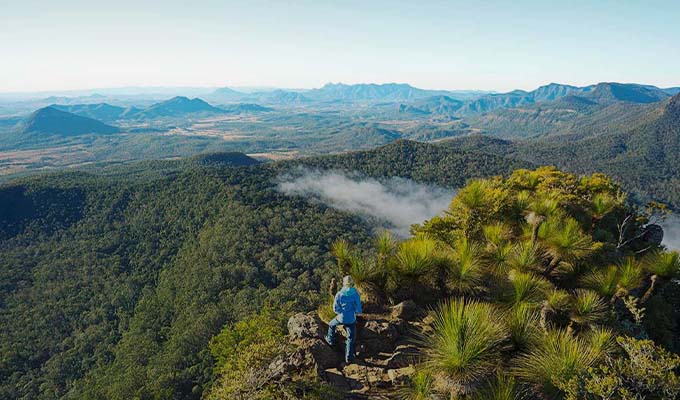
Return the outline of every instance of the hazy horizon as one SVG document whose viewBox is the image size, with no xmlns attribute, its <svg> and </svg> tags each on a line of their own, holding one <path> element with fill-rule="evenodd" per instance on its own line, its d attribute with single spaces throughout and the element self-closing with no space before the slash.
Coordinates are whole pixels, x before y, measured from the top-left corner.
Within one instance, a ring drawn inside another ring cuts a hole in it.
<svg viewBox="0 0 680 400">
<path fill-rule="evenodd" d="M 237 2 L 201 1 L 190 4 L 174 1 L 140 3 L 124 0 L 115 3 L 78 0 L 50 2 L 29 0 L 6 3 L 0 16 L 0 50 L 7 60 L 0 65 L 0 93 L 63 91 L 127 87 L 268 87 L 305 89 L 319 87 L 328 82 L 363 83 L 404 82 L 423 89 L 507 91 L 515 89 L 529 90 L 550 82 L 581 86 L 604 81 L 631 82 L 670 87 L 680 84 L 677 72 L 670 66 L 680 64 L 680 27 L 675 19 L 680 13 L 680 3 L 669 1 L 638 2 L 578 1 L 565 6 L 536 1 L 474 3 L 433 1 L 422 3 L 391 1 L 330 3 L 314 1 L 280 2 L 267 1 Z"/>
<path fill-rule="evenodd" d="M 109 87 L 89 87 L 59 90 L 11 91 L 6 92 L 0 91 L 1 96 L 28 96 L 32 95 L 55 96 L 84 96 L 100 94 L 111 96 L 124 95 L 176 94 L 184 90 L 188 92 L 186 96 L 194 95 L 199 96 L 203 93 L 207 94 L 217 89 L 226 88 L 245 93 L 252 93 L 279 90 L 298 91 L 302 92 L 320 88 L 325 84 L 316 87 L 286 87 L 264 86 L 174 86 L 170 85 L 162 86 L 131 86 Z M 516 88 L 506 91 L 483 89 L 467 89 L 432 87 L 420 87 L 407 82 L 330 82 L 326 84 L 342 84 L 349 85 L 372 84 L 407 84 L 418 89 L 438 90 L 457 92 L 503 93 L 514 90 L 522 90 L 531 91 L 543 86 L 555 83 L 556 84 L 576 86 L 589 86 L 612 81 L 595 82 L 584 85 L 552 81 L 529 88 Z M 664 86 L 653 85 L 665 89 L 680 87 L 680 83 L 672 85 Z M 647 85 L 652 85 L 646 82 L 615 82 L 617 83 Z"/>
</svg>

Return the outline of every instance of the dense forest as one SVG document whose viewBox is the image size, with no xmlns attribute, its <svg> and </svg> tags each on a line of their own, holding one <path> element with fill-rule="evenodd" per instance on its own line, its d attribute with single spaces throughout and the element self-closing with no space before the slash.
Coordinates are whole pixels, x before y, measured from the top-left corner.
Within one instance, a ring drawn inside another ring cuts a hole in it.
<svg viewBox="0 0 680 400">
<path fill-rule="evenodd" d="M 286 304 L 293 309 L 307 309 L 319 303 L 319 288 L 334 272 L 329 245 L 340 238 L 360 247 L 371 241 L 372 228 L 365 220 L 298 197 L 288 197 L 276 191 L 276 177 L 299 166 L 358 171 L 373 177 L 401 176 L 457 188 L 472 178 L 507 174 L 514 169 L 529 166 L 524 162 L 430 145 L 401 141 L 372 151 L 265 164 L 237 154 L 203 156 L 184 160 L 157 161 L 85 171 L 65 172 L 15 180 L 0 187 L 0 322 L 0 398 L 117 398 L 200 398 L 215 378 L 215 359 L 207 344 L 224 327 L 260 309 L 263 304 Z"/>
<path fill-rule="evenodd" d="M 306 326 L 322 325 L 335 316 L 329 302 L 322 302 L 316 313 L 296 314 L 288 322 L 293 350 L 287 349 L 281 309 L 264 308 L 245 322 L 225 327 L 209 344 L 217 360 L 218 379 L 208 393 L 209 399 L 330 398 L 470 399 L 671 400 L 680 397 L 680 301 L 677 278 L 680 274 L 680 255 L 661 246 L 656 221 L 659 209 L 631 204 L 618 185 L 601 173 L 577 177 L 548 166 L 534 170 L 518 169 L 507 178 L 475 179 L 457 193 L 446 213 L 412 227 L 413 236 L 403 241 L 384 231 L 363 246 L 339 239 L 330 248 L 336 259 L 335 276 L 351 275 L 365 303 L 359 337 L 365 340 L 358 365 L 337 363 L 315 346 L 315 341 L 326 349 L 313 328 L 305 339 L 294 340 Z M 397 346 L 398 327 L 407 325 L 416 335 L 404 345 Z M 283 363 L 290 374 L 286 379 L 272 378 L 271 371 Z M 296 361 L 299 353 L 314 359 L 309 372 Z M 405 383 L 394 383 L 401 372 L 410 376 Z M 390 354 L 385 364 L 374 355 Z"/>
</svg>

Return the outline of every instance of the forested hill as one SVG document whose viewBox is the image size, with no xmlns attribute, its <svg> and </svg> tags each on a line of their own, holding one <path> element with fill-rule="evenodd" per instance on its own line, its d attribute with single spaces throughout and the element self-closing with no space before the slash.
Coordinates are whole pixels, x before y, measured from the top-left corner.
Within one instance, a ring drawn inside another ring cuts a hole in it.
<svg viewBox="0 0 680 400">
<path fill-rule="evenodd" d="M 514 157 L 541 165 L 552 164 L 569 171 L 580 173 L 602 172 L 612 176 L 623 185 L 626 190 L 635 194 L 640 201 L 654 200 L 666 203 L 676 209 L 680 209 L 680 95 L 676 95 L 672 98 L 660 103 L 655 103 L 633 113 L 614 130 L 610 127 L 593 129 L 589 135 L 582 135 L 589 129 L 575 130 L 571 133 L 551 136 L 544 139 L 510 141 L 484 136 L 473 136 L 447 141 L 446 145 L 460 150 L 473 149 L 478 151 Z"/>
<path fill-rule="evenodd" d="M 316 302 L 320 285 L 332 272 L 328 245 L 340 237 L 357 244 L 370 242 L 371 228 L 361 218 L 298 198 L 285 196 L 275 190 L 275 177 L 302 164 L 310 167 L 357 170 L 373 176 L 402 176 L 456 187 L 472 177 L 505 174 L 528 163 L 437 146 L 401 141 L 372 151 L 278 163 L 254 164 L 242 156 L 213 156 L 184 160 L 146 162 L 88 172 L 79 171 L 23 178 L 0 187 L 0 327 L 0 398 L 53 399 L 57 398 L 126 399 L 137 398 L 198 399 L 212 381 L 214 361 L 209 354 L 207 343 L 227 323 L 236 321 L 268 302 L 276 304 L 291 301 L 300 309 Z"/>
</svg>

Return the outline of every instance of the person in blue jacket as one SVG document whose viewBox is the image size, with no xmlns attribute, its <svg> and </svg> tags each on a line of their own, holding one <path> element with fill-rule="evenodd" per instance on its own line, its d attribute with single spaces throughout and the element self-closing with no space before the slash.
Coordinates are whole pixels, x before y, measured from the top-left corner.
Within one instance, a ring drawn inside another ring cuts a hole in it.
<svg viewBox="0 0 680 400">
<path fill-rule="evenodd" d="M 345 276 L 342 281 L 343 287 L 335 296 L 333 305 L 336 316 L 329 324 L 328 334 L 325 338 L 326 342 L 332 346 L 335 344 L 336 329 L 339 325 L 343 325 L 347 334 L 345 353 L 345 360 L 348 364 L 353 361 L 355 355 L 356 323 L 356 314 L 363 312 L 360 297 L 358 292 L 354 287 L 354 282 L 352 276 Z"/>
</svg>

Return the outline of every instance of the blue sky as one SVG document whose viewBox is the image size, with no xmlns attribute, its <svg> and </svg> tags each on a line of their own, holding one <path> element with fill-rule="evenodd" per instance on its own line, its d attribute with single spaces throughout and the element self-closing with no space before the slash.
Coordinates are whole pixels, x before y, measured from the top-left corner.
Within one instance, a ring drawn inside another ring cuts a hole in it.
<svg viewBox="0 0 680 400">
<path fill-rule="evenodd" d="M 271 86 L 295 88 L 319 87 L 327 82 L 406 82 L 423 88 L 509 90 L 515 88 L 531 89 L 551 81 L 581 85 L 604 81 L 640 82 L 664 86 L 680 86 L 680 1 L 394 1 L 167 1 L 2 0 L 0 7 L 0 92 L 73 89 L 130 86 Z"/>
</svg>

